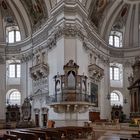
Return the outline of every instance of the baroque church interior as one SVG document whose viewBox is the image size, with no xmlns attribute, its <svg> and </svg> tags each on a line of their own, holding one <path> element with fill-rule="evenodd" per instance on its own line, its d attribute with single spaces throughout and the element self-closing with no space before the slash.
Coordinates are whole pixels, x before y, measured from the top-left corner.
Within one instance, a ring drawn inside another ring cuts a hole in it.
<svg viewBox="0 0 140 140">
<path fill-rule="evenodd" d="M 0 79 L 0 102 L 1 106 L 0 117 L 0 139 L 5 140 L 29 139 L 56 140 L 62 139 L 65 140 L 98 140 L 135 140 L 140 139 L 140 46 L 140 0 L 0 0 Z"/>
</svg>

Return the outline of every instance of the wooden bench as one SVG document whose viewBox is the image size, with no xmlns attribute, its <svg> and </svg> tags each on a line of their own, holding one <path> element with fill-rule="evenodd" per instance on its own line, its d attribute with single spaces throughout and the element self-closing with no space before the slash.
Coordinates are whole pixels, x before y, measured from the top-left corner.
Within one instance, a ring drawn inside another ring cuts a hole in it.
<svg viewBox="0 0 140 140">
<path fill-rule="evenodd" d="M 38 128 L 36 129 L 32 128 L 34 129 L 30 128 L 29 130 L 34 131 L 45 132 L 47 136 L 48 139 L 58 140 L 62 140 L 64 138 L 61 137 L 62 135 L 63 134 L 54 128 L 42 128 L 44 129 Z"/>
<path fill-rule="evenodd" d="M 33 130 L 26 129 L 22 129 L 19 131 L 23 132 L 32 133 L 36 135 L 38 139 L 39 138 L 45 140 L 46 140 L 47 136 L 45 132 Z"/>
<path fill-rule="evenodd" d="M 15 130 L 11 130 L 10 133 L 11 134 L 16 135 L 18 139 L 19 138 L 22 140 L 38 140 L 37 136 L 35 134 L 27 132 L 23 132 Z"/>
<path fill-rule="evenodd" d="M 8 134 L 4 134 L 3 139 L 4 140 L 18 140 L 17 136 L 16 135 Z"/>
<path fill-rule="evenodd" d="M 88 136 L 93 137 L 93 132 L 92 127 L 88 127 L 72 126 L 67 126 L 65 127 L 48 128 L 30 128 L 30 130 L 35 131 L 41 131 L 46 133 L 47 137 L 49 137 L 51 139 L 57 140 L 62 139 L 60 140 L 65 139 L 73 139 L 82 138 L 86 139 Z"/>
<path fill-rule="evenodd" d="M 140 134 L 132 134 L 132 136 L 131 134 L 132 138 L 140 138 Z"/>
<path fill-rule="evenodd" d="M 41 130 L 46 133 L 47 137 L 51 138 L 49 139 L 57 140 L 61 140 L 61 138 L 62 134 L 58 131 L 54 129 L 55 130 L 51 130 L 47 129 L 45 130 Z"/>
</svg>

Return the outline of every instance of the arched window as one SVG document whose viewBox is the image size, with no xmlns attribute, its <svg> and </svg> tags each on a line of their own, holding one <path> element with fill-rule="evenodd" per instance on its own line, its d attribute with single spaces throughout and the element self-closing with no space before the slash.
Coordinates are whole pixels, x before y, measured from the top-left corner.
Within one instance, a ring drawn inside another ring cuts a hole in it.
<svg viewBox="0 0 140 140">
<path fill-rule="evenodd" d="M 109 37 L 109 45 L 113 46 L 114 47 L 122 47 L 122 33 L 117 31 L 111 31 L 111 33 Z"/>
<path fill-rule="evenodd" d="M 21 36 L 18 26 L 9 26 L 11 27 L 7 27 L 6 30 L 7 38 L 6 42 L 11 43 L 15 43 L 21 41 Z"/>
<path fill-rule="evenodd" d="M 17 105 L 15 104 L 20 105 L 21 103 L 21 94 L 18 90 L 14 89 L 12 90 L 11 90 L 6 94 L 8 94 L 7 97 L 7 104 L 13 105 Z"/>
<path fill-rule="evenodd" d="M 111 97 L 110 97 L 112 101 L 119 101 L 120 99 L 119 100 L 119 95 L 117 93 L 113 92 L 111 93 Z"/>
<path fill-rule="evenodd" d="M 123 97 L 121 93 L 118 91 L 117 90 L 113 91 L 110 95 L 110 100 L 111 106 L 115 105 L 119 105 L 123 106 Z"/>
</svg>

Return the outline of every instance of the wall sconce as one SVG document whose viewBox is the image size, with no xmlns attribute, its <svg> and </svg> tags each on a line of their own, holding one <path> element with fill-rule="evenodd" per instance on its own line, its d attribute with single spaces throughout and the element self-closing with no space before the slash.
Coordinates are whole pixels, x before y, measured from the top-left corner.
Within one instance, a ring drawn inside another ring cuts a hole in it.
<svg viewBox="0 0 140 140">
<path fill-rule="evenodd" d="M 108 92 L 107 97 L 107 99 L 110 100 L 110 94 Z"/>
<path fill-rule="evenodd" d="M 124 97 L 124 102 L 125 104 L 128 103 L 127 99 L 125 98 Z"/>
</svg>

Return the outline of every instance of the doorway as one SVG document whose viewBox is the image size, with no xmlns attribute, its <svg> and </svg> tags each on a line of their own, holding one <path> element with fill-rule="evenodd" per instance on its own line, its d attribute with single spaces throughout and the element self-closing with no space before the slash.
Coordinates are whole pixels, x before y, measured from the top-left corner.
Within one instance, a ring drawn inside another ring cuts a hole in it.
<svg viewBox="0 0 140 140">
<path fill-rule="evenodd" d="M 43 127 L 46 127 L 47 125 L 48 118 L 47 114 L 42 114 L 43 120 Z"/>
<path fill-rule="evenodd" d="M 38 128 L 39 126 L 39 114 L 35 114 L 35 123 Z"/>
</svg>

